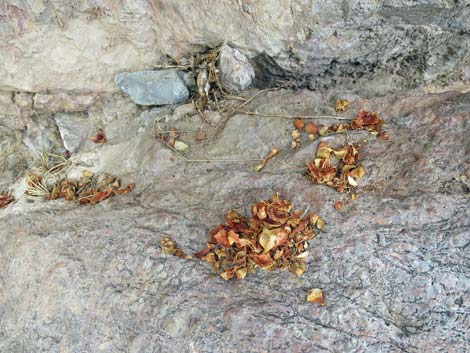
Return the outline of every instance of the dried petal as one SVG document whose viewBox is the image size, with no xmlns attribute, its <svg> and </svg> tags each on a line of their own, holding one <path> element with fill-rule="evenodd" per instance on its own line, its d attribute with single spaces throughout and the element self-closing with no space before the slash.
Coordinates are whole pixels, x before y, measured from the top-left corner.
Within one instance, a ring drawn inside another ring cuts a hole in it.
<svg viewBox="0 0 470 353">
<path fill-rule="evenodd" d="M 289 270 L 298 276 L 301 276 L 305 271 L 307 266 L 305 262 L 301 261 L 294 261 L 296 262 L 292 262 L 289 267 Z"/>
<path fill-rule="evenodd" d="M 230 248 L 232 246 L 227 238 L 227 232 L 223 229 L 222 229 L 214 235 L 215 240 L 222 246 L 226 248 Z"/>
<path fill-rule="evenodd" d="M 265 253 L 269 252 L 275 245 L 277 240 L 277 236 L 273 233 L 273 231 L 266 228 L 265 229 L 264 227 L 262 232 L 259 236 L 259 243 L 263 248 Z"/>
<path fill-rule="evenodd" d="M 365 174 L 365 168 L 361 165 L 358 166 L 358 167 L 354 169 L 350 172 L 350 176 L 351 176 L 357 179 L 361 179 Z"/>
<path fill-rule="evenodd" d="M 314 289 L 309 290 L 306 300 L 308 302 L 318 303 L 322 306 L 326 306 L 326 303 L 324 302 L 322 290 L 318 288 L 314 288 Z"/>
<path fill-rule="evenodd" d="M 294 140 L 298 140 L 296 139 L 300 138 L 301 135 L 299 131 L 297 130 L 293 130 L 291 133 L 292 139 Z"/>
<path fill-rule="evenodd" d="M 358 185 L 358 184 L 354 178 L 350 176 L 348 176 L 347 179 L 349 184 L 355 187 L 359 186 Z"/>
</svg>

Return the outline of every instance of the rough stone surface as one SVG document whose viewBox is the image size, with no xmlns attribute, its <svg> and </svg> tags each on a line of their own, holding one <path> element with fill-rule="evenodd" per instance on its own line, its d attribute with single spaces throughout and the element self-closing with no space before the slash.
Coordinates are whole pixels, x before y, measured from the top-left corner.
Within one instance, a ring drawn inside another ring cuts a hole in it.
<svg viewBox="0 0 470 353">
<path fill-rule="evenodd" d="M 116 75 L 115 81 L 117 86 L 124 92 L 129 95 L 133 102 L 140 105 L 169 105 L 181 103 L 185 101 L 189 98 L 189 92 L 183 81 L 179 76 L 176 70 L 163 70 L 161 71 L 142 71 L 130 73 L 121 73 Z"/>
<path fill-rule="evenodd" d="M 86 115 L 79 113 L 71 114 L 63 113 L 59 113 L 55 115 L 55 121 L 57 125 L 65 148 L 70 152 L 74 152 L 86 141 L 91 137 L 93 133 L 92 128 L 90 125 L 90 121 Z"/>
<path fill-rule="evenodd" d="M 315 88 L 338 86 L 375 88 L 371 95 L 376 94 L 380 84 L 381 93 L 428 83 L 445 85 L 461 80 L 468 70 L 470 57 L 470 8 L 467 0 L 331 0 L 317 1 L 295 0 L 225 0 L 211 1 L 189 0 L 127 0 L 122 4 L 113 0 L 76 1 L 62 0 L 9 0 L 0 2 L 0 89 L 45 93 L 49 91 L 98 92 L 116 90 L 113 79 L 118 72 L 152 69 L 153 65 L 164 63 L 167 57 L 179 59 L 191 53 L 219 45 L 225 42 L 252 58 L 258 65 L 257 77 L 263 85 L 285 77 L 299 79 L 302 84 Z"/>
<path fill-rule="evenodd" d="M 220 52 L 219 65 L 218 67 L 220 72 L 222 84 L 230 90 L 235 91 L 243 90 L 249 87 L 251 84 L 255 75 L 254 70 L 247 57 L 238 50 L 225 45 L 224 45 Z"/>
<path fill-rule="evenodd" d="M 63 111 L 66 112 L 80 112 L 86 110 L 94 101 L 95 97 L 92 95 L 77 95 L 64 93 L 50 94 L 34 94 L 33 105 L 36 110 L 42 111 L 46 111 L 54 113 Z"/>
<path fill-rule="evenodd" d="M 76 166 L 121 175 L 125 182 L 136 182 L 137 190 L 90 207 L 64 202 L 28 203 L 24 198 L 0 211 L 0 352 L 16 353 L 33 352 L 133 352 L 283 352 L 465 352 L 469 348 L 468 325 L 470 282 L 470 188 L 458 178 L 463 174 L 470 175 L 470 93 L 425 94 L 417 91 L 368 99 L 345 92 L 276 91 L 259 96 L 244 109 L 289 114 L 319 114 L 330 111 L 336 97 L 354 97 L 347 117 L 361 109 L 377 111 L 385 120 L 390 139 L 387 143 L 373 138 L 364 147 L 362 159 L 366 172 L 358 199 L 337 212 L 332 205 L 344 196 L 326 187 L 311 184 L 302 174 L 306 160 L 311 159 L 318 142 L 304 142 L 298 151 L 289 150 L 291 120 L 271 119 L 240 115 L 232 117 L 221 131 L 208 127 L 197 115 L 170 121 L 180 132 L 203 129 L 209 134 L 205 142 L 196 142 L 192 133 L 181 134 L 180 139 L 191 146 L 189 158 L 261 158 L 274 146 L 283 151 L 260 173 L 253 172 L 256 162 L 236 163 L 185 163 L 156 141 L 154 130 L 140 128 L 126 138 L 74 155 Z M 188 252 L 203 248 L 210 228 L 223 221 L 224 211 L 231 208 L 246 214 L 251 203 L 268 197 L 276 190 L 300 208 L 309 207 L 327 220 L 327 230 L 311 241 L 308 271 L 299 279 L 289 272 L 258 272 L 242 281 L 225 282 L 205 264 L 161 254 L 158 240 L 169 234 Z M 139 121 L 140 111 L 126 108 L 126 100 L 108 101 L 102 108 L 111 125 L 124 118 Z M 328 307 L 305 303 L 306 292 L 313 287 L 322 287 Z M 327 139 L 332 146 L 344 143 L 345 136 L 332 136 Z M 155 129 L 171 127 L 164 121 L 156 121 Z M 352 141 L 364 138 L 364 133 L 349 134 Z M 257 2 L 243 2 L 254 11 Z M 112 114 L 112 105 L 120 107 Z M 127 112 L 112 118 L 120 110 Z"/>
</svg>

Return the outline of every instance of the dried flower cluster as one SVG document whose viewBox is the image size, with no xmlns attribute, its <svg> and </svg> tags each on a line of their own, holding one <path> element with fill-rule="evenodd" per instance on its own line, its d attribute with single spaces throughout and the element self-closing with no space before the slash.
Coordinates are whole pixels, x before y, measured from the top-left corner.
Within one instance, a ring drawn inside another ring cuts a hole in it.
<svg viewBox="0 0 470 353">
<path fill-rule="evenodd" d="M 281 199 L 279 194 L 275 194 L 270 201 L 260 201 L 252 206 L 252 217 L 244 217 L 233 211 L 228 211 L 226 215 L 226 222 L 219 225 L 210 231 L 210 239 L 207 244 L 207 248 L 194 254 L 194 257 L 208 262 L 219 275 L 226 280 L 233 278 L 242 279 L 259 268 L 270 271 L 277 269 L 281 270 L 289 270 L 299 276 L 307 269 L 305 260 L 308 255 L 308 241 L 314 238 L 316 229 L 321 230 L 326 223 L 316 214 L 308 214 L 302 218 L 302 211 L 298 210 L 292 211 L 292 205 L 289 201 Z M 163 252 L 173 254 L 180 257 L 190 258 L 168 238 L 164 238 L 161 243 Z"/>
<path fill-rule="evenodd" d="M 0 208 L 6 207 L 9 204 L 14 201 L 14 197 L 11 195 L 7 193 L 0 193 Z"/>
<path fill-rule="evenodd" d="M 350 191 L 353 188 L 358 186 L 357 181 L 363 177 L 365 173 L 365 169 L 362 165 L 358 165 L 360 145 L 348 144 L 339 149 L 331 149 L 326 142 L 321 142 L 317 148 L 316 157 L 313 163 L 307 163 L 307 175 L 309 179 L 318 184 L 324 184 L 340 192 Z"/>
<path fill-rule="evenodd" d="M 84 171 L 81 180 L 77 181 L 68 179 L 62 180 L 52 185 L 43 182 L 42 177 L 37 175 L 29 176 L 27 188 L 26 195 L 35 197 L 40 196 L 45 200 L 54 200 L 60 198 L 70 201 L 77 201 L 81 204 L 95 204 L 117 194 L 126 194 L 134 189 L 134 184 L 130 184 L 121 189 L 121 183 L 118 178 L 108 175 L 103 174 L 95 175 L 88 171 Z"/>
</svg>

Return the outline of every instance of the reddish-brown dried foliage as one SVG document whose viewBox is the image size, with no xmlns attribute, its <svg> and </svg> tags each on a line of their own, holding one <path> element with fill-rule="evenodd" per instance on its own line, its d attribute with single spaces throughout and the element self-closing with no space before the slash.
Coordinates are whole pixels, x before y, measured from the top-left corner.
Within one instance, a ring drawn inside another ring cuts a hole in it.
<svg viewBox="0 0 470 353">
<path fill-rule="evenodd" d="M 121 188 L 120 180 L 112 176 L 106 175 L 100 175 L 96 176 L 89 172 L 84 172 L 82 177 L 79 182 L 69 179 L 63 180 L 52 188 L 49 195 L 49 200 L 54 200 L 60 198 L 70 201 L 78 200 L 80 204 L 95 204 L 105 200 L 117 194 L 126 194 L 134 189 L 134 184 L 130 184 L 123 188 Z"/>
<path fill-rule="evenodd" d="M 206 248 L 194 254 L 194 257 L 208 262 L 221 277 L 227 280 L 233 278 L 242 279 L 259 268 L 269 271 L 280 270 L 289 270 L 299 276 L 307 269 L 305 260 L 308 255 L 308 241 L 315 237 L 317 229 L 322 229 L 326 223 L 317 215 L 312 213 L 302 216 L 302 211 L 298 210 L 293 211 L 291 202 L 280 198 L 279 194 L 275 194 L 269 201 L 260 201 L 252 206 L 251 217 L 242 216 L 231 210 L 227 212 L 225 223 L 219 225 L 210 231 L 210 237 Z M 178 254 L 185 254 L 169 239 L 164 239 L 161 245 L 164 253 Z"/>
<path fill-rule="evenodd" d="M 358 165 L 360 145 L 347 144 L 339 149 L 331 149 L 326 142 L 321 142 L 318 146 L 316 156 L 313 163 L 311 162 L 307 163 L 307 175 L 309 179 L 318 184 L 324 184 L 340 192 L 349 191 L 358 185 L 357 180 L 361 179 L 365 173 L 365 169 L 362 165 Z"/>
<path fill-rule="evenodd" d="M 5 193 L 1 194 L 0 195 L 0 208 L 6 207 L 9 204 L 14 201 L 14 197 L 12 195 Z"/>
</svg>

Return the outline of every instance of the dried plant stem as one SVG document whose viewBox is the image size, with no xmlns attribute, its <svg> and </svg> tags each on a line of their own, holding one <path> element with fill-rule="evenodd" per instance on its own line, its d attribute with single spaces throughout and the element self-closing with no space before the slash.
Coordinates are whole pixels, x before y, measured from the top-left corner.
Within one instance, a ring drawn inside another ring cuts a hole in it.
<svg viewBox="0 0 470 353">
<path fill-rule="evenodd" d="M 154 68 L 157 69 L 166 69 L 175 68 L 183 70 L 190 70 L 191 68 L 191 66 L 189 65 L 155 65 Z"/>
<path fill-rule="evenodd" d="M 286 115 L 282 114 L 262 113 L 254 111 L 245 111 L 240 109 L 236 109 L 235 111 L 246 115 L 273 118 L 296 119 L 331 119 L 348 121 L 352 120 L 351 118 L 332 116 L 324 116 L 320 115 L 316 116 L 312 115 L 313 116 L 305 115 Z"/>
<path fill-rule="evenodd" d="M 270 89 L 265 89 L 258 92 L 254 95 L 248 99 L 243 103 L 236 107 L 234 111 L 238 111 L 252 101 L 257 97 L 260 95 L 270 91 L 273 91 L 278 89 L 280 88 L 268 88 Z"/>
<path fill-rule="evenodd" d="M 223 98 L 228 99 L 238 100 L 244 102 L 248 100 L 248 98 L 240 96 L 236 96 L 230 95 L 226 94 L 228 95 L 224 95 Z"/>
<path fill-rule="evenodd" d="M 260 161 L 264 160 L 260 158 L 254 159 L 190 159 L 186 157 L 162 139 L 160 137 L 159 141 L 165 145 L 167 147 L 181 159 L 188 163 L 199 162 L 231 162 L 238 163 L 256 161 Z"/>
</svg>

